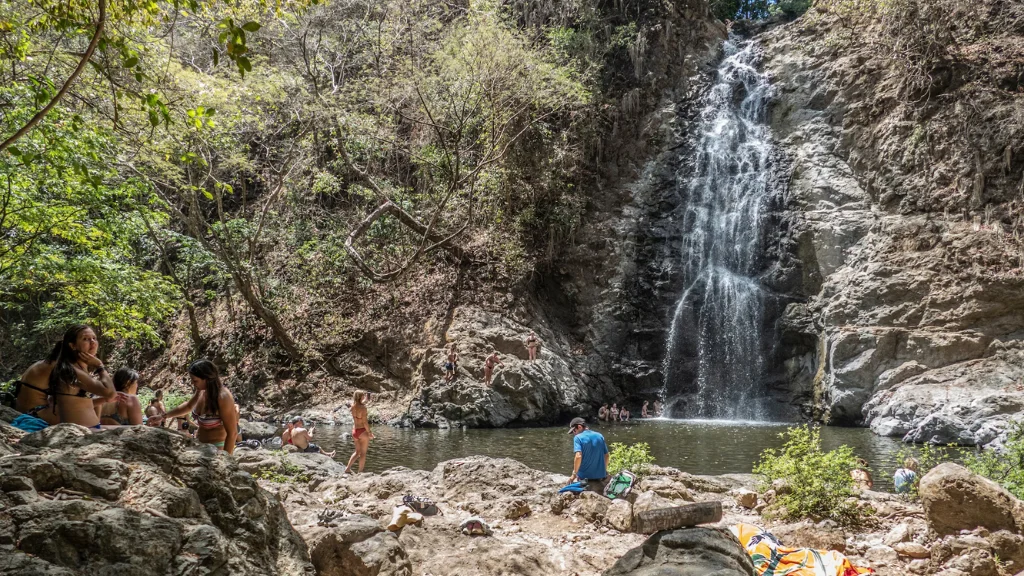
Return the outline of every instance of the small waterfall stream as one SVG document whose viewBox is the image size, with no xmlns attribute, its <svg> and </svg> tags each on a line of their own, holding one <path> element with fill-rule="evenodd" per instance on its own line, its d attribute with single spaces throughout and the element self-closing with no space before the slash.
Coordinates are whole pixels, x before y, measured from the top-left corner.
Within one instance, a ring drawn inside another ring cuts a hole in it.
<svg viewBox="0 0 1024 576">
<path fill-rule="evenodd" d="M 771 88 L 766 76 L 758 71 L 759 48 L 755 41 L 742 42 L 732 38 L 724 44 L 725 58 L 717 70 L 717 78 L 700 117 L 694 170 L 676 179 L 686 200 L 682 223 L 684 235 L 682 270 L 685 288 L 675 308 L 665 358 L 666 403 L 674 417 L 741 420 L 766 420 L 769 416 L 764 378 L 767 350 L 773 345 L 765 325 L 766 291 L 757 277 L 766 267 L 765 246 L 772 233 L 770 220 L 772 140 L 766 117 Z"/>
</svg>

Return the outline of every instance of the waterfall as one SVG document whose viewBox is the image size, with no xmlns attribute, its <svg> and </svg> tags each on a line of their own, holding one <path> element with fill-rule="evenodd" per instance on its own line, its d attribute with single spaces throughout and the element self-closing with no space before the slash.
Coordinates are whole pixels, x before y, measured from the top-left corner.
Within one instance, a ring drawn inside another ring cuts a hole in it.
<svg viewBox="0 0 1024 576">
<path fill-rule="evenodd" d="M 765 319 L 767 293 L 757 277 L 766 268 L 765 247 L 773 231 L 769 216 L 772 198 L 771 173 L 772 140 L 766 117 L 771 88 L 766 76 L 757 70 L 760 48 L 753 40 L 743 43 L 732 38 L 724 44 L 725 58 L 717 70 L 717 78 L 700 115 L 694 168 L 677 176 L 677 187 L 684 196 L 682 272 L 684 290 L 675 308 L 665 358 L 666 401 L 671 415 L 692 418 L 762 420 L 769 418 L 765 388 L 766 351 L 773 345 Z"/>
</svg>

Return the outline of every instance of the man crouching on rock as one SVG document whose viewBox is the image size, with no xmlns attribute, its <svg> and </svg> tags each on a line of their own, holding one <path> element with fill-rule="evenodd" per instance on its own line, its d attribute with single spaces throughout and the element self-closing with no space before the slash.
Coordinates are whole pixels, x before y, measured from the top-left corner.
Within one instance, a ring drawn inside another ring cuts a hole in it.
<svg viewBox="0 0 1024 576">
<path fill-rule="evenodd" d="M 569 481 L 574 482 L 578 480 L 587 482 L 587 489 L 598 492 L 602 492 L 608 479 L 607 468 L 609 463 L 610 455 L 603 435 L 588 429 L 583 418 L 578 417 L 571 420 L 569 432 L 574 435 L 574 456 L 573 473 Z"/>
</svg>

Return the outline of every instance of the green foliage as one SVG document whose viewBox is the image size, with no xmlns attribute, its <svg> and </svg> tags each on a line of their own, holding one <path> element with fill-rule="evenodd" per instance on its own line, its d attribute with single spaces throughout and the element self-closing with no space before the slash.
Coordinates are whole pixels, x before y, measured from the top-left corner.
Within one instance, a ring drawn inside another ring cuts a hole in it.
<svg viewBox="0 0 1024 576">
<path fill-rule="evenodd" d="M 255 475 L 257 478 L 276 483 L 306 483 L 310 481 L 310 477 L 303 472 L 303 468 L 288 461 L 286 452 L 280 451 L 278 454 L 279 461 L 275 467 L 263 469 Z"/>
<path fill-rule="evenodd" d="M 63 332 L 69 324 L 86 322 L 100 328 L 106 337 L 150 345 L 161 341 L 154 328 L 178 308 L 177 292 L 167 278 L 149 268 L 146 256 L 139 249 L 146 233 L 141 218 L 160 219 L 139 200 L 145 196 L 138 181 L 121 179 L 105 160 L 117 151 L 118 141 L 106 131 L 85 121 L 82 117 L 58 110 L 0 158 L 0 308 L 7 313 L 20 312 L 8 326 L 17 346 L 28 349 Z M 17 89 L 0 90 L 0 97 Z"/>
<path fill-rule="evenodd" d="M 835 450 L 826 452 L 821 449 L 819 429 L 806 426 L 796 426 L 779 435 L 786 440 L 781 450 L 768 449 L 763 452 L 753 472 L 761 477 L 763 489 L 768 490 L 776 480 L 785 487 L 777 491 L 777 496 L 766 512 L 783 520 L 796 519 L 807 517 L 815 519 L 831 519 L 844 524 L 851 524 L 859 521 L 864 513 L 851 499 L 854 495 L 854 481 L 850 473 L 857 465 L 857 459 L 849 446 L 842 446 Z"/>
<path fill-rule="evenodd" d="M 174 409 L 191 399 L 193 393 L 168 390 L 164 390 L 163 406 L 169 411 Z M 140 388 L 137 395 L 144 412 L 149 405 L 152 399 L 155 395 L 155 390 L 148 388 Z"/>
<path fill-rule="evenodd" d="M 613 475 L 625 470 L 630 471 L 639 478 L 648 474 L 650 464 L 654 463 L 655 458 L 650 452 L 650 446 L 646 443 L 639 443 L 628 445 L 621 443 L 612 443 L 610 447 L 610 456 L 608 474 Z"/>
<path fill-rule="evenodd" d="M 811 0 L 712 0 L 710 4 L 712 13 L 721 20 L 754 19 L 764 19 L 770 16 L 780 15 L 787 18 L 795 18 L 808 10 L 811 4 Z"/>
<path fill-rule="evenodd" d="M 987 449 L 975 454 L 965 456 L 965 464 L 972 472 L 986 477 L 1000 484 L 1018 498 L 1024 499 L 1024 422 L 1015 422 L 1011 424 L 1006 441 L 1002 450 Z"/>
</svg>

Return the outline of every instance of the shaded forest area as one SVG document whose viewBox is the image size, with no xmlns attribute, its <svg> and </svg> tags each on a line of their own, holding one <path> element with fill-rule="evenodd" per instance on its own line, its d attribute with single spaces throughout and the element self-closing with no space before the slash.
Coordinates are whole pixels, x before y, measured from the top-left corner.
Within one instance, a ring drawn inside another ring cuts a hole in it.
<svg viewBox="0 0 1024 576">
<path fill-rule="evenodd" d="M 187 345 L 171 350 L 171 364 L 206 355 L 225 365 L 271 365 L 293 374 L 331 367 L 331 359 L 371 331 L 414 330 L 430 317 L 442 319 L 458 297 L 505 308 L 573 241 L 587 203 L 586 191 L 616 153 L 601 144 L 632 129 L 617 123 L 622 96 L 642 84 L 647 36 L 665 7 L 657 2 L 464 2 L 335 0 L 327 3 L 287 2 L 58 2 L 31 0 L 5 3 L 0 14 L 0 112 L 2 116 L 0 230 L 0 346 L 5 379 L 13 379 L 71 324 L 86 321 L 101 330 L 104 355 L 142 366 L 165 354 L 171 333 L 188 334 Z"/>
</svg>

